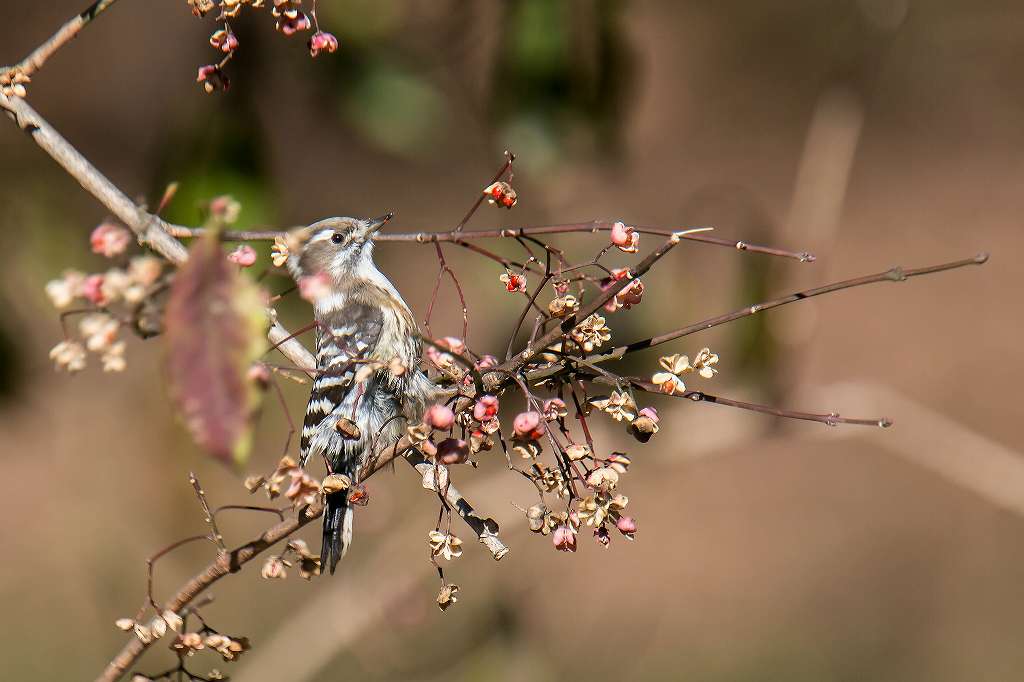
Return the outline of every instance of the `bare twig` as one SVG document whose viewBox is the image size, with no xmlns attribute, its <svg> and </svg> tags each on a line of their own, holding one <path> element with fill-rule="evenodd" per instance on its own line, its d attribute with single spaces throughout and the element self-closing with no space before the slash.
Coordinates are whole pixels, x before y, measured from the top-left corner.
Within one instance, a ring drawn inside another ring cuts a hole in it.
<svg viewBox="0 0 1024 682">
<path fill-rule="evenodd" d="M 795 302 L 845 289 L 881 282 L 900 282 L 916 276 L 926 275 L 973 265 L 985 264 L 990 256 L 986 253 L 980 253 L 974 257 L 925 267 L 907 269 L 897 266 L 883 272 L 850 279 L 793 293 L 774 299 L 742 308 L 732 312 L 703 320 L 667 333 L 645 339 L 589 356 L 588 361 L 597 362 L 618 359 L 631 352 L 648 348 L 770 309 Z"/>
<path fill-rule="evenodd" d="M 870 418 L 851 418 L 843 417 L 836 413 L 822 414 L 794 411 L 722 397 L 695 390 L 690 390 L 680 393 L 674 393 L 669 397 L 685 398 L 697 402 L 708 402 L 771 415 L 783 418 L 818 422 L 831 426 L 842 424 L 873 426 L 884 428 L 891 426 L 893 422 L 888 417 Z M 663 395 L 658 386 L 648 381 L 627 376 L 626 380 L 634 387 L 647 392 Z"/>
<path fill-rule="evenodd" d="M 226 552 L 227 548 L 224 542 L 223 536 L 220 532 L 217 526 L 215 516 L 210 507 L 206 497 L 205 493 L 194 472 L 189 472 L 189 480 L 194 490 L 204 512 L 205 518 L 205 522 L 210 526 L 212 539 L 218 547 L 220 552 Z"/>
<path fill-rule="evenodd" d="M 376 233 L 373 238 L 375 242 L 409 242 L 422 244 L 438 242 L 463 242 L 482 239 L 512 239 L 530 236 L 608 232 L 612 229 L 614 222 L 593 220 L 588 222 L 492 229 L 488 230 L 420 232 L 402 233 Z M 793 259 L 802 262 L 815 262 L 815 256 L 808 252 L 797 252 L 740 241 L 731 240 L 698 233 L 692 233 L 681 237 L 688 240 L 731 248 L 738 250 Z M 220 237 L 226 241 L 246 241 L 271 240 L 287 234 L 287 230 L 255 230 L 251 231 L 223 231 Z M 684 227 L 676 229 L 651 226 L 636 226 L 636 232 L 667 237 L 691 229 Z M 170 225 L 170 233 L 177 237 L 188 238 L 203 235 L 204 229 Z"/>
<path fill-rule="evenodd" d="M 463 341 L 467 341 L 469 320 L 467 306 L 461 285 L 453 270 L 447 262 L 439 243 L 435 243 L 436 255 L 439 262 L 439 268 L 432 294 L 424 319 L 424 327 L 429 335 L 433 335 L 430 326 L 430 322 L 444 274 L 448 274 L 459 296 L 463 318 L 463 328 L 462 337 Z"/>
<path fill-rule="evenodd" d="M 484 193 L 480 193 L 475 202 L 455 228 L 454 232 L 458 233 L 462 231 L 465 226 L 482 204 L 485 198 Z M 506 172 L 510 170 L 515 159 L 515 155 L 506 150 L 506 161 L 498 171 L 488 185 L 495 183 L 502 179 Z"/>
<path fill-rule="evenodd" d="M 16 74 L 30 77 L 38 71 L 54 53 L 77 36 L 80 31 L 90 22 L 116 2 L 118 0 L 96 0 L 86 9 L 60 27 L 56 33 L 34 50 L 20 62 L 12 66 L 0 70 L 6 72 L 4 75 L 10 77 Z"/>
</svg>

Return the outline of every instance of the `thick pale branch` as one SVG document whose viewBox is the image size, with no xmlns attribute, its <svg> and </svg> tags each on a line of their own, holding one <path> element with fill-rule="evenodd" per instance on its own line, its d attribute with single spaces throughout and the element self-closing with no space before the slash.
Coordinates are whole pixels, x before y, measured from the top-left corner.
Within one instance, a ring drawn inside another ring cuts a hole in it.
<svg viewBox="0 0 1024 682">
<path fill-rule="evenodd" d="M 51 126 L 23 99 L 6 97 L 0 93 L 0 105 L 26 133 L 92 195 L 135 233 L 140 243 L 151 248 L 178 267 L 188 259 L 188 252 L 182 243 L 169 234 L 167 223 L 142 209 L 108 179 Z M 276 321 L 271 324 L 268 336 L 272 343 L 279 344 L 278 349 L 299 367 L 315 366 L 312 357 L 297 339 L 281 342 L 291 334 Z"/>
<path fill-rule="evenodd" d="M 10 98 L 0 94 L 0 107 L 8 112 L 17 125 L 74 178 L 84 189 L 95 197 L 134 232 L 141 244 L 148 246 L 176 265 L 186 262 L 188 255 L 186 248 L 166 231 L 164 221 L 140 208 L 108 179 L 51 126 L 22 98 Z"/>
</svg>

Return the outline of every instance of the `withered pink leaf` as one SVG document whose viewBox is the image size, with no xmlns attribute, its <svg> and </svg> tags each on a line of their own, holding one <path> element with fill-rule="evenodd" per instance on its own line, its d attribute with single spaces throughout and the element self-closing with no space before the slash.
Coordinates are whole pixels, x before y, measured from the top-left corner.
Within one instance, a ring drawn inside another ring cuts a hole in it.
<svg viewBox="0 0 1024 682">
<path fill-rule="evenodd" d="M 166 309 L 166 368 L 171 396 L 186 426 L 197 443 L 215 457 L 227 463 L 243 464 L 249 455 L 253 417 L 258 406 L 260 392 L 255 383 L 247 379 L 248 369 L 265 348 L 265 303 L 258 288 L 229 262 L 222 250 L 217 233 L 214 228 L 197 240 L 190 250 L 190 257 L 174 278 Z"/>
</svg>

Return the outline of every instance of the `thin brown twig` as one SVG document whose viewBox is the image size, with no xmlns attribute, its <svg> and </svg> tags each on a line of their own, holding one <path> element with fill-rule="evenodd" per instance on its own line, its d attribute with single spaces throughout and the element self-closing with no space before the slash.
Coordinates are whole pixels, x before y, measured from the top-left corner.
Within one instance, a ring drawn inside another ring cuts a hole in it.
<svg viewBox="0 0 1024 682">
<path fill-rule="evenodd" d="M 523 308 L 511 334 L 508 341 L 505 357 L 506 362 L 510 360 L 514 343 L 531 308 L 535 306 L 538 297 L 547 285 L 552 276 L 550 272 L 550 262 L 548 262 L 545 269 L 546 271 L 542 280 L 529 298 L 526 304 Z M 540 313 L 543 315 L 544 311 L 540 309 Z"/>
<path fill-rule="evenodd" d="M 955 269 L 971 265 L 980 265 L 986 263 L 990 254 L 980 253 L 974 257 L 925 267 L 906 269 L 898 265 L 883 272 L 849 279 L 793 293 L 774 299 L 742 308 L 735 311 L 700 321 L 672 331 L 611 349 L 602 353 L 593 354 L 586 359 L 592 362 L 600 362 L 618 359 L 629 353 L 658 345 L 776 307 L 845 289 L 881 282 L 901 282 L 913 277 Z"/>
<path fill-rule="evenodd" d="M 214 542 L 210 535 L 195 535 L 177 541 L 161 549 L 146 559 L 147 569 L 147 600 L 149 604 L 159 615 L 161 612 L 153 594 L 154 572 L 155 565 L 157 561 L 171 552 L 186 544 L 202 540 Z M 136 619 L 141 620 L 145 607 L 145 603 Z"/>
<path fill-rule="evenodd" d="M 287 405 L 284 394 L 276 378 L 272 373 L 269 377 L 269 382 L 274 390 L 279 405 L 286 418 L 288 426 L 288 432 L 284 446 L 282 450 L 282 456 L 287 454 L 293 438 L 297 430 Z"/>
<path fill-rule="evenodd" d="M 212 539 L 217 546 L 220 552 L 226 552 L 227 548 L 224 542 L 223 536 L 220 532 L 217 526 L 214 513 L 212 512 L 207 500 L 205 493 L 194 472 L 189 471 L 189 481 L 193 488 L 204 512 L 205 518 L 205 522 L 210 526 Z"/>
<path fill-rule="evenodd" d="M 593 220 L 589 222 L 476 230 L 470 232 L 440 231 L 427 231 L 403 233 L 376 233 L 373 238 L 375 242 L 399 242 L 424 244 L 436 242 L 456 242 L 483 239 L 511 239 L 528 236 L 608 232 L 612 229 L 614 222 Z M 693 233 L 682 237 L 688 240 L 749 252 L 792 259 L 802 262 L 814 262 L 817 258 L 807 251 L 798 252 L 740 241 L 726 239 L 698 233 Z M 225 241 L 252 241 L 271 240 L 287 234 L 286 230 L 253 230 L 249 231 L 223 231 L 220 237 Z M 676 229 L 653 226 L 636 226 L 636 231 L 645 234 L 667 236 L 691 229 L 684 227 Z M 181 238 L 192 238 L 204 233 L 204 229 L 173 225 L 168 227 L 174 236 Z"/>
<path fill-rule="evenodd" d="M 875 426 L 883 428 L 887 428 L 894 423 L 888 417 L 871 418 L 851 418 L 843 417 L 835 412 L 826 414 L 810 413 L 790 410 L 727 398 L 706 393 L 702 391 L 690 390 L 681 393 L 667 394 L 661 392 L 658 386 L 648 381 L 632 377 L 624 378 L 634 387 L 645 392 L 679 398 L 684 398 L 696 402 L 705 402 L 723 405 L 784 418 L 817 422 L 832 426 L 841 424 Z"/>
<path fill-rule="evenodd" d="M 455 233 L 460 233 L 468 222 L 483 203 L 485 196 L 481 193 L 463 218 L 458 224 L 454 230 Z M 511 167 L 515 159 L 515 155 L 506 150 L 506 161 L 495 175 L 489 185 L 499 181 Z"/>
<path fill-rule="evenodd" d="M 460 301 L 463 318 L 463 327 L 462 340 L 466 341 L 468 334 L 468 309 L 462 287 L 456 275 L 445 259 L 443 252 L 439 243 L 435 243 L 436 253 L 439 263 L 439 269 L 428 308 L 424 320 L 424 327 L 429 335 L 433 335 L 430 326 L 430 322 L 444 274 L 448 274 L 457 291 Z"/>
<path fill-rule="evenodd" d="M 244 511 L 257 511 L 275 514 L 282 522 L 285 518 L 284 513 L 288 508 L 283 509 L 253 505 L 248 505 L 229 504 L 222 505 L 213 510 L 213 515 L 215 516 L 223 511 L 235 510 Z"/>
</svg>

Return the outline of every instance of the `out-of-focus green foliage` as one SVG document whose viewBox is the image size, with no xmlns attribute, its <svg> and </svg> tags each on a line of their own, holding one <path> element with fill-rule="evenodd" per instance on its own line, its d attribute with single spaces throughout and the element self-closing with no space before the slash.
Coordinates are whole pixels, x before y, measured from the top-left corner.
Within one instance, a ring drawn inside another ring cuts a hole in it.
<svg viewBox="0 0 1024 682">
<path fill-rule="evenodd" d="M 436 132 L 443 124 L 446 107 L 444 99 L 428 81 L 385 60 L 375 60 L 368 65 L 368 69 L 347 87 L 342 109 L 345 120 L 376 145 L 394 154 L 413 156 L 432 150 L 432 142 L 437 140 Z"/>
<path fill-rule="evenodd" d="M 622 3 L 616 0 L 604 0 L 580 6 L 543 0 L 518 0 L 506 4 L 501 43 L 495 62 L 495 75 L 492 82 L 491 107 L 503 130 L 502 140 L 517 149 L 528 166 L 543 167 L 569 151 L 614 153 L 617 148 L 622 113 L 625 109 L 629 66 L 619 14 Z"/>
</svg>

